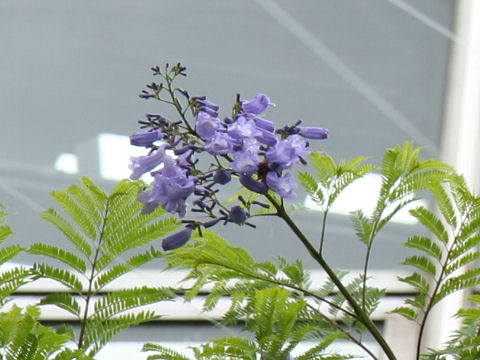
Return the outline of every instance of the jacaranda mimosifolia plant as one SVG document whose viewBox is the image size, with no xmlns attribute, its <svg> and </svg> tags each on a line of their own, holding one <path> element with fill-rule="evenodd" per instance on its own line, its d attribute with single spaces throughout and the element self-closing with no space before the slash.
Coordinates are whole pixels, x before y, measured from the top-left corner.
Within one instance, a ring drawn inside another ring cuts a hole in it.
<svg viewBox="0 0 480 360">
<path fill-rule="evenodd" d="M 480 198 L 469 189 L 464 178 L 446 164 L 434 159 L 423 159 L 410 142 L 387 149 L 380 167 L 366 164 L 364 156 L 336 163 L 329 155 L 310 151 L 308 140 L 325 139 L 329 133 L 322 127 L 301 126 L 301 122 L 279 128 L 264 115 L 273 104 L 267 95 L 261 94 L 246 100 L 237 95 L 231 115 L 220 117 L 220 107 L 203 96 L 193 96 L 172 84 L 176 77 L 185 75 L 185 67 L 178 65 L 152 69 L 161 82 L 149 84 L 139 97 L 155 99 L 175 107 L 178 120 L 148 113 L 139 131 L 129 137 L 132 145 L 146 148 L 146 155 L 130 159 L 131 179 L 121 181 L 109 195 L 87 177 L 65 190 L 51 193 L 62 210 L 50 209 L 40 215 L 61 231 L 74 250 L 38 241 L 26 249 L 16 244 L 0 248 L 0 265 L 22 251 L 49 259 L 29 267 L 23 266 L 0 272 L 0 307 L 8 303 L 8 297 L 27 282 L 47 278 L 61 284 L 63 291 L 43 296 L 38 306 L 56 306 L 79 324 L 78 334 L 67 325 L 54 330 L 42 325 L 39 307 L 1 309 L 0 318 L 0 359 L 77 360 L 92 359 L 121 330 L 158 319 L 160 315 L 145 306 L 175 299 L 180 296 L 188 302 L 200 294 L 205 312 L 214 309 L 222 299 L 229 301 L 220 321 L 223 325 L 238 325 L 251 336 L 236 335 L 223 337 L 189 349 L 196 360 L 276 360 L 351 359 L 359 356 L 334 353 L 330 346 L 339 340 L 349 342 L 372 360 L 406 358 L 401 348 L 400 355 L 372 320 L 372 315 L 385 295 L 385 290 L 370 286 L 369 264 L 378 235 L 399 211 L 419 198 L 427 199 L 432 205 L 418 204 L 409 213 L 427 232 L 407 238 L 404 245 L 414 251 L 403 261 L 414 271 L 398 280 L 409 286 L 411 291 L 402 306 L 392 307 L 390 313 L 405 317 L 417 331 L 396 336 L 409 336 L 414 341 L 409 358 L 420 360 L 480 360 L 480 312 L 478 308 L 463 308 L 457 313 L 464 323 L 442 349 L 428 349 L 423 338 L 434 306 L 454 292 L 479 286 Z M 361 208 L 350 214 L 355 236 L 364 244 L 363 268 L 357 276 L 346 277 L 347 272 L 334 270 L 325 257 L 328 242 L 327 219 L 336 200 L 351 183 L 377 170 L 381 178 L 375 206 L 370 214 Z M 278 217 L 287 226 L 326 275 L 326 280 L 315 288 L 300 259 L 292 263 L 280 257 L 271 262 L 258 262 L 244 249 L 234 246 L 210 229 L 217 224 L 253 225 L 254 216 Z M 124 275 L 159 258 L 165 259 L 168 268 L 188 269 L 186 286 L 174 289 L 143 285 L 128 289 L 109 287 Z M 297 185 L 302 186 L 311 200 L 321 209 L 317 237 L 308 238 L 290 215 L 284 201 L 296 199 Z M 189 360 L 187 356 L 159 344 L 146 343 L 142 351 L 150 353 L 146 359 Z M 220 192 L 236 181 L 241 187 L 239 193 L 225 202 Z M 0 244 L 14 232 L 3 222 L 4 212 L 0 207 Z M 304 171 L 293 173 L 294 166 L 308 161 L 314 174 Z M 138 180 L 148 173 L 152 176 L 150 185 Z M 470 301 L 479 305 L 480 296 L 474 295 Z M 156 249 L 160 238 L 164 252 Z M 377 352 L 365 340 L 376 343 Z"/>
</svg>

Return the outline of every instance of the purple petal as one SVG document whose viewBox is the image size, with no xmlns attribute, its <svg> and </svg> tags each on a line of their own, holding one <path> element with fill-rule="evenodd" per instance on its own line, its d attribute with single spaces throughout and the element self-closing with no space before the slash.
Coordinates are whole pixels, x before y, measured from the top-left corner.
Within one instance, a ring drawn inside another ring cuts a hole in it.
<svg viewBox="0 0 480 360">
<path fill-rule="evenodd" d="M 272 132 L 259 128 L 262 134 L 258 136 L 255 137 L 255 139 L 264 144 L 270 146 L 274 146 L 278 141 L 278 139 L 276 135 Z"/>
<path fill-rule="evenodd" d="M 297 186 L 290 173 L 289 173 L 284 176 L 280 176 L 274 171 L 269 171 L 266 177 L 266 182 L 269 188 L 276 192 L 280 196 L 285 199 L 290 200 L 295 200 L 296 196 L 295 190 Z"/>
<path fill-rule="evenodd" d="M 221 132 L 216 132 L 212 138 L 208 141 L 204 147 L 207 152 L 213 155 L 222 155 L 227 154 L 233 151 L 233 146 L 235 142 L 228 134 Z"/>
<path fill-rule="evenodd" d="M 132 170 L 132 174 L 130 175 L 130 179 L 135 180 L 139 179 L 142 175 L 152 170 L 163 162 L 168 155 L 165 154 L 165 146 L 162 146 L 155 152 L 147 156 L 134 157 L 130 157 L 131 163 L 128 167 Z"/>
<path fill-rule="evenodd" d="M 273 122 L 259 117 L 255 117 L 254 120 L 257 127 L 258 128 L 272 132 L 274 132 L 275 128 L 275 126 Z"/>
<path fill-rule="evenodd" d="M 303 138 L 298 135 L 292 135 L 287 138 L 279 142 L 274 146 L 269 149 L 266 153 L 269 163 L 271 168 L 280 169 L 286 169 L 290 168 L 304 156 L 309 154 L 310 152 L 307 148 L 308 144 Z"/>
<path fill-rule="evenodd" d="M 228 126 L 228 135 L 235 139 L 240 139 L 251 138 L 262 134 L 257 127 L 253 119 L 248 119 L 241 115 L 235 122 Z"/>
<path fill-rule="evenodd" d="M 214 136 L 221 123 L 219 119 L 211 116 L 207 112 L 201 111 L 197 114 L 196 125 L 196 132 L 202 139 L 207 140 Z"/>
</svg>

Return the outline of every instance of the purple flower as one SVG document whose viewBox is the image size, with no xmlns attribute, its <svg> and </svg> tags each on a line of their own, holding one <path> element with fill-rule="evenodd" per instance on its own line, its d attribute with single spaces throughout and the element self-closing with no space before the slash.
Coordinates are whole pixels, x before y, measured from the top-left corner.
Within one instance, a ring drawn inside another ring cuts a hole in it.
<svg viewBox="0 0 480 360">
<path fill-rule="evenodd" d="M 299 159 L 299 158 L 309 154 L 310 152 L 307 148 L 307 142 L 298 135 L 293 135 L 279 142 L 274 146 L 269 149 L 266 153 L 271 169 L 287 169 L 292 167 Z"/>
<path fill-rule="evenodd" d="M 186 244 L 190 238 L 192 233 L 192 227 L 187 226 L 186 228 L 165 238 L 162 242 L 162 247 L 164 251 L 166 251 L 176 249 Z"/>
<path fill-rule="evenodd" d="M 216 171 L 214 175 L 214 182 L 219 184 L 224 185 L 231 181 L 231 175 L 229 171 L 227 170 L 221 169 L 217 171 Z"/>
<path fill-rule="evenodd" d="M 159 129 L 155 129 L 155 130 L 143 132 L 137 132 L 131 135 L 130 138 L 130 144 L 136 146 L 148 147 L 152 145 L 155 141 L 160 140 L 163 136 L 163 132 Z"/>
<path fill-rule="evenodd" d="M 251 176 L 242 174 L 239 178 L 240 183 L 246 188 L 251 191 L 258 193 L 263 194 L 267 193 L 268 189 L 268 187 L 265 183 L 258 181 L 254 180 Z"/>
<path fill-rule="evenodd" d="M 269 188 L 273 190 L 279 195 L 283 198 L 290 200 L 294 200 L 296 197 L 295 188 L 296 190 L 297 185 L 293 179 L 291 174 L 289 173 L 283 176 L 279 176 L 276 171 L 271 171 L 267 173 L 266 182 Z"/>
<path fill-rule="evenodd" d="M 258 169 L 258 165 L 260 162 L 258 155 L 259 147 L 255 140 L 251 140 L 245 142 L 242 149 L 234 153 L 234 161 L 231 162 L 231 166 L 233 170 L 239 173 L 248 174 L 250 175 L 256 173 Z"/>
<path fill-rule="evenodd" d="M 234 223 L 238 224 L 242 224 L 246 221 L 247 217 L 247 215 L 245 211 L 242 207 L 238 206 L 235 206 L 231 208 L 229 216 L 229 220 Z"/>
<path fill-rule="evenodd" d="M 220 120 L 218 118 L 210 116 L 209 114 L 201 110 L 197 115 L 196 124 L 196 132 L 202 139 L 207 140 L 213 137 L 221 124 Z"/>
<path fill-rule="evenodd" d="M 201 100 L 197 100 L 197 104 L 199 105 L 200 112 L 201 111 L 208 113 L 210 116 L 214 117 L 217 117 L 218 115 L 219 106 L 205 99 Z"/>
<path fill-rule="evenodd" d="M 298 127 L 299 131 L 298 133 L 302 136 L 306 138 L 313 139 L 326 139 L 328 136 L 328 129 L 324 128 L 316 127 Z"/>
<path fill-rule="evenodd" d="M 255 137 L 258 141 L 266 145 L 270 146 L 274 146 L 278 141 L 277 137 L 273 132 L 260 128 L 257 129 L 261 132 L 261 135 L 259 135 Z"/>
<path fill-rule="evenodd" d="M 269 105 L 274 106 L 276 105 L 272 103 L 267 95 L 259 93 L 260 94 L 257 94 L 255 98 L 250 100 L 243 100 L 241 103 L 242 110 L 247 113 L 253 114 L 257 115 L 264 112 Z"/>
<path fill-rule="evenodd" d="M 172 158 L 166 157 L 164 161 L 164 168 L 153 174 L 154 178 L 153 187 L 151 192 L 142 192 L 138 199 L 146 204 L 142 212 L 146 213 L 153 210 L 157 205 L 161 205 L 165 210 L 171 213 L 178 213 L 180 217 L 184 217 L 186 213 L 186 206 L 185 202 L 186 198 L 194 192 L 195 186 L 195 179 L 187 176 L 186 171 L 178 166 Z"/>
<path fill-rule="evenodd" d="M 275 128 L 274 123 L 270 121 L 259 117 L 255 117 L 254 120 L 257 127 L 257 128 L 265 130 L 270 132 L 274 132 Z"/>
<path fill-rule="evenodd" d="M 139 179 L 142 175 L 152 170 L 163 162 L 166 156 L 165 151 L 166 145 L 163 145 L 153 153 L 147 156 L 133 157 L 130 158 L 131 162 L 128 169 L 132 170 L 132 174 L 130 175 L 130 179 L 135 180 Z"/>
<path fill-rule="evenodd" d="M 221 132 L 216 132 L 214 136 L 207 142 L 204 148 L 208 152 L 213 155 L 221 155 L 229 153 L 233 151 L 233 147 L 236 142 L 228 134 Z"/>
<path fill-rule="evenodd" d="M 228 127 L 228 133 L 232 138 L 236 139 L 240 139 L 251 138 L 262 135 L 261 131 L 257 127 L 253 119 L 248 119 L 240 115 L 235 122 Z"/>
</svg>

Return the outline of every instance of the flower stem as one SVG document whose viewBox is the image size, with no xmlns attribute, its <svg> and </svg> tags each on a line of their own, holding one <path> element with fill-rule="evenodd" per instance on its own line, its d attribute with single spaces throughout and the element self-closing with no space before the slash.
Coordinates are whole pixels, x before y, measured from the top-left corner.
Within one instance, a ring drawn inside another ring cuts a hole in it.
<svg viewBox="0 0 480 360">
<path fill-rule="evenodd" d="M 278 212 L 278 216 L 282 218 L 306 248 L 314 260 L 321 266 L 352 308 L 355 313 L 364 326 L 367 328 L 387 356 L 388 360 L 397 360 L 391 349 L 380 332 L 363 309 L 355 300 L 339 279 L 332 268 L 327 263 L 321 254 L 317 252 L 310 242 L 290 217 L 282 206 L 270 195 L 266 193 L 266 196 Z"/>
</svg>

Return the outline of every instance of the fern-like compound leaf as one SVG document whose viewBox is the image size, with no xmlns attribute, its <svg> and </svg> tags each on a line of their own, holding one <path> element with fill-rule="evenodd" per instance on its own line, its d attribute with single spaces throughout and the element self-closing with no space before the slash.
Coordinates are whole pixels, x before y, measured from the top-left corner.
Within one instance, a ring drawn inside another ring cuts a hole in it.
<svg viewBox="0 0 480 360">
<path fill-rule="evenodd" d="M 69 312 L 74 315 L 78 318 L 80 318 L 81 307 L 77 300 L 69 293 L 54 293 L 56 294 L 51 294 L 41 299 L 40 304 L 52 304 L 57 306 Z"/>
<path fill-rule="evenodd" d="M 133 256 L 129 259 L 123 263 L 115 265 L 107 270 L 103 271 L 98 277 L 95 282 L 95 288 L 100 289 L 104 287 L 108 284 L 117 279 L 121 276 L 131 271 L 132 271 L 154 259 L 162 257 L 163 253 L 152 248 L 150 250 L 144 253 L 138 254 Z"/>
<path fill-rule="evenodd" d="M 91 356 L 93 356 L 118 333 L 122 330 L 140 324 L 158 319 L 158 315 L 150 311 L 143 311 L 135 314 L 132 313 L 120 315 L 116 318 L 105 321 L 96 320 L 94 321 L 89 321 L 86 328 L 86 332 L 85 341 L 82 348 L 85 351 Z"/>
<path fill-rule="evenodd" d="M 154 352 L 157 354 L 149 355 L 146 360 L 189 360 L 191 359 L 167 347 L 151 343 L 147 343 L 143 345 L 142 352 Z"/>
<path fill-rule="evenodd" d="M 405 259 L 402 263 L 402 264 L 409 265 L 413 266 L 422 271 L 428 274 L 433 277 L 434 277 L 437 271 L 436 265 L 431 261 L 428 257 L 419 255 L 415 255 Z"/>
<path fill-rule="evenodd" d="M 441 241 L 445 244 L 449 241 L 448 234 L 441 220 L 436 216 L 429 210 L 421 206 L 414 209 L 409 212 L 422 224 L 430 231 Z"/>
<path fill-rule="evenodd" d="M 46 220 L 50 222 L 60 230 L 76 247 L 79 251 L 87 256 L 91 256 L 93 251 L 89 241 L 71 224 L 66 219 L 61 216 L 53 209 L 49 209 L 41 213 L 41 217 Z"/>
<path fill-rule="evenodd" d="M 89 319 L 96 321 L 104 321 L 109 320 L 120 314 L 132 309 L 161 301 L 174 299 L 175 295 L 174 292 L 168 289 L 148 287 L 144 286 L 144 287 L 120 290 L 106 294 L 95 303 L 94 312 Z"/>
<path fill-rule="evenodd" d="M 427 237 L 423 236 L 415 235 L 408 239 L 408 240 L 404 245 L 408 247 L 417 249 L 427 254 L 437 260 L 441 262 L 443 251 L 434 241 Z"/>
<path fill-rule="evenodd" d="M 412 321 L 416 321 L 418 318 L 418 312 L 413 309 L 409 307 L 401 306 L 403 307 L 396 307 L 393 311 L 392 309 L 391 313 L 395 313 L 400 315 L 407 319 Z"/>
<path fill-rule="evenodd" d="M 86 210 L 81 204 L 77 203 L 77 200 L 70 194 L 68 189 L 63 191 L 54 191 L 50 194 L 56 201 L 65 211 L 72 219 L 85 236 L 91 239 L 95 239 L 97 236 L 97 232 L 101 230 L 92 221 L 92 217 L 88 215 L 87 211 L 91 211 L 89 206 L 92 204 L 88 203 L 87 206 Z M 85 198 L 81 198 L 82 201 Z"/>
<path fill-rule="evenodd" d="M 61 269 L 47 264 L 35 264 L 32 270 L 35 278 L 49 278 L 55 280 L 69 288 L 71 290 L 77 293 L 81 293 L 83 289 L 82 283 L 79 279 L 78 276 L 69 271 L 65 269 Z"/>
<path fill-rule="evenodd" d="M 65 250 L 54 246 L 41 243 L 35 243 L 29 248 L 29 252 L 33 254 L 42 255 L 59 260 L 60 261 L 74 269 L 80 273 L 86 272 L 87 268 L 86 262 L 75 254 L 71 252 Z"/>
</svg>

